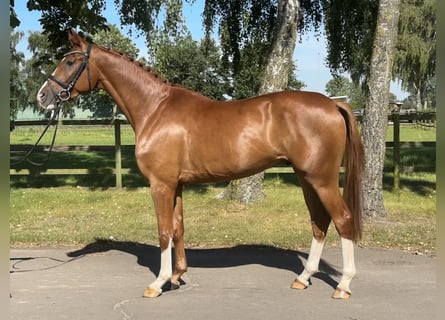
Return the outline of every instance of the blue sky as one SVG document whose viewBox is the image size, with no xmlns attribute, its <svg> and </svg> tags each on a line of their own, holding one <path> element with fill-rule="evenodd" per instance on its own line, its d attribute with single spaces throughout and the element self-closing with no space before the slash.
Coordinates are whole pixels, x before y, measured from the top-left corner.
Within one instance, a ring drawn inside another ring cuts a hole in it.
<svg viewBox="0 0 445 320">
<path fill-rule="evenodd" d="M 323 37 L 317 40 L 313 33 L 301 36 L 301 41 L 298 41 L 294 52 L 294 59 L 297 64 L 297 78 L 306 84 L 304 90 L 325 93 L 325 85 L 332 77 L 330 72 L 325 63 L 326 54 L 326 41 Z M 183 13 L 186 20 L 186 24 L 192 35 L 195 40 L 201 39 L 204 33 L 201 16 L 204 0 L 196 0 L 193 6 L 186 4 L 184 6 Z M 24 31 L 26 36 L 29 30 L 35 31 L 42 30 L 39 23 L 40 13 L 36 11 L 29 12 L 26 7 L 26 0 L 15 1 L 15 9 L 21 23 L 18 29 Z M 107 0 L 107 4 L 106 9 L 103 14 L 107 19 L 109 23 L 120 25 L 118 16 L 113 4 L 113 0 Z M 397 96 L 399 100 L 403 100 L 408 94 L 402 91 L 397 83 L 391 83 L 391 91 Z M 132 37 L 133 41 L 140 50 L 142 56 L 147 51 L 143 37 Z M 26 52 L 27 43 L 24 39 L 19 45 L 18 51 Z M 121 29 L 122 33 L 127 36 L 128 28 Z"/>
</svg>

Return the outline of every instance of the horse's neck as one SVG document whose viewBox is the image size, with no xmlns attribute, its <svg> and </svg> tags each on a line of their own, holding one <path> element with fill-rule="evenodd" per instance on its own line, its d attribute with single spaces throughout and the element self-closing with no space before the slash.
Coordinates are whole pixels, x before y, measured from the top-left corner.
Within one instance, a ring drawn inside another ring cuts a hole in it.
<svg viewBox="0 0 445 320">
<path fill-rule="evenodd" d="M 111 52 L 105 52 L 107 59 L 98 59 L 96 63 L 101 71 L 101 77 L 99 86 L 109 93 L 114 99 L 124 113 L 135 130 L 142 123 L 146 122 L 147 118 L 155 111 L 160 102 L 165 98 L 168 93 L 167 85 L 153 74 L 139 66 L 128 58 L 120 56 Z"/>
</svg>

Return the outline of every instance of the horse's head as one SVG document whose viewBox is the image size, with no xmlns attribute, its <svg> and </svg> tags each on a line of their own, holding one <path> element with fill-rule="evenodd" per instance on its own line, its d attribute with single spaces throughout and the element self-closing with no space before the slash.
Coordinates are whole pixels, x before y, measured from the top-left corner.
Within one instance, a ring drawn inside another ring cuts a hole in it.
<svg viewBox="0 0 445 320">
<path fill-rule="evenodd" d="M 89 92 L 97 85 L 97 76 L 90 66 L 90 62 L 91 44 L 78 35 L 74 29 L 69 30 L 69 40 L 71 44 L 71 51 L 65 54 L 64 57 L 53 72 L 39 90 L 37 94 L 37 101 L 42 108 L 49 110 L 57 109 L 60 103 L 75 98 L 81 93 Z"/>
</svg>

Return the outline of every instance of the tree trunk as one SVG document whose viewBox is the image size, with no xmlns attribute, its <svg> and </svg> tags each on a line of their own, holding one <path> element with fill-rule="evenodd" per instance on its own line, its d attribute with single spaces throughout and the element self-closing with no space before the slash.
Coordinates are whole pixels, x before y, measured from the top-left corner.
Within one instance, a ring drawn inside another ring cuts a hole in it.
<svg viewBox="0 0 445 320">
<path fill-rule="evenodd" d="M 362 133 L 365 152 L 365 168 L 363 184 L 364 198 L 364 214 L 369 217 L 382 217 L 386 216 L 386 212 L 383 200 L 383 171 L 385 152 L 385 146 L 387 123 L 387 109 L 389 102 L 389 95 L 392 65 L 397 37 L 397 29 L 399 14 L 400 0 L 380 0 L 379 7 L 379 11 L 375 35 L 370 68 L 370 76 L 367 84 L 369 89 L 362 128 Z"/>
<path fill-rule="evenodd" d="M 300 3 L 300 0 L 279 0 L 278 5 L 278 15 L 271 48 L 260 87 L 259 94 L 263 94 L 282 90 L 286 88 L 288 80 L 289 69 L 291 66 L 292 58 L 296 42 Z M 251 203 L 260 201 L 264 198 L 263 187 L 264 171 L 250 177 L 231 182 L 225 192 L 225 197 L 247 203 Z"/>
<path fill-rule="evenodd" d="M 416 109 L 420 111 L 422 110 L 422 105 L 421 92 L 421 88 L 422 87 L 418 86 L 416 92 Z"/>
</svg>

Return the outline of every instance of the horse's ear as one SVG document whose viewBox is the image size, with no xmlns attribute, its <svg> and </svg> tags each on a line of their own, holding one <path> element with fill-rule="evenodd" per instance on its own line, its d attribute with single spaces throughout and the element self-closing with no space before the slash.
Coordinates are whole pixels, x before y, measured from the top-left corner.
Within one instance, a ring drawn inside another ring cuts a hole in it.
<svg viewBox="0 0 445 320">
<path fill-rule="evenodd" d="M 81 46 L 82 38 L 79 36 L 74 28 L 70 28 L 68 32 L 68 36 L 70 43 L 72 47 L 77 46 Z"/>
</svg>

